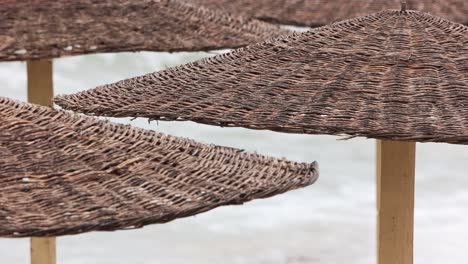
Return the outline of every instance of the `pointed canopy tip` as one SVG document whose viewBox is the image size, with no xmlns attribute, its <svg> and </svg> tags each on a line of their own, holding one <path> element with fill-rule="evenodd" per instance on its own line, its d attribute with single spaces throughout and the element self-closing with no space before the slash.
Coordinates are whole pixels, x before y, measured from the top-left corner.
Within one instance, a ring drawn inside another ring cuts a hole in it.
<svg viewBox="0 0 468 264">
<path fill-rule="evenodd" d="M 156 120 L 193 121 L 210 125 L 243 127 L 254 129 L 263 129 L 289 133 L 324 134 L 359 136 L 382 139 L 468 144 L 468 98 L 468 27 L 416 11 L 408 11 L 402 16 L 400 10 L 388 10 L 367 16 L 335 23 L 331 25 L 249 46 L 229 53 L 162 71 L 122 81 L 72 95 L 57 97 L 55 102 L 64 108 L 88 114 L 118 117 L 145 117 Z"/>
<path fill-rule="evenodd" d="M 241 204 L 250 200 L 269 197 L 312 184 L 318 178 L 318 167 L 316 163 L 300 163 L 248 153 L 238 149 L 198 143 L 192 140 L 165 135 L 151 131 L 34 105 L 0 97 L 0 237 L 58 236 L 94 231 L 109 231 L 141 227 L 148 224 L 163 223 L 179 218 L 195 215 L 224 205 Z"/>
<path fill-rule="evenodd" d="M 401 0 L 401 12 L 405 12 L 407 8 L 407 1 L 405 0 Z"/>
<path fill-rule="evenodd" d="M 191 0 L 191 2 L 226 11 L 235 14 L 241 14 L 260 19 L 265 21 L 282 24 L 289 24 L 299 26 L 310 26 L 314 27 L 326 25 L 341 20 L 354 18 L 388 9 L 400 9 L 401 0 L 361 0 L 357 1 L 347 0 L 247 0 Z M 415 10 L 432 13 L 437 16 L 443 17 L 458 23 L 468 24 L 468 5 L 465 0 L 442 0 L 438 1 L 430 0 L 407 0 L 407 10 Z"/>
<path fill-rule="evenodd" d="M 7 0 L 0 5 L 0 61 L 19 61 L 95 53 L 149 51 L 171 52 L 188 51 L 205 51 L 241 47 L 285 34 L 290 33 L 276 25 L 272 25 L 245 17 L 230 15 L 218 10 L 213 10 L 180 0 L 51 0 L 13 1 Z"/>
</svg>

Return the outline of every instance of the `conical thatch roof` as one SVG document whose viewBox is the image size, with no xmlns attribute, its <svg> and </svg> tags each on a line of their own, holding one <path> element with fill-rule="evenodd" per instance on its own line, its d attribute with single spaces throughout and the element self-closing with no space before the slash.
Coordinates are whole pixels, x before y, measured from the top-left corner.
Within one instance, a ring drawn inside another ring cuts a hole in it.
<svg viewBox="0 0 468 264">
<path fill-rule="evenodd" d="M 425 13 L 390 10 L 372 15 L 342 22 L 240 49 L 233 52 L 164 71 L 122 81 L 73 95 L 58 97 L 55 102 L 68 109 L 96 115 L 146 117 L 152 119 L 175 120 L 190 120 L 211 125 L 238 126 L 256 129 L 267 129 L 281 132 L 361 136 L 384 139 L 449 142 L 463 144 L 468 144 L 468 32 L 468 27 L 437 18 Z"/>
<path fill-rule="evenodd" d="M 243 152 L 237 149 L 197 143 L 193 141 L 160 134 L 154 132 L 67 113 L 29 104 L 18 103 L 0 96 L 0 237 L 47 236 L 65 235 L 99 230 L 104 231 L 141 227 L 150 224 L 167 222 L 174 219 L 198 214 L 222 205 L 239 204 L 255 199 L 268 197 L 311 184 L 318 176 L 315 162 L 311 164 L 291 162 Z"/>
<path fill-rule="evenodd" d="M 177 0 L 31 0 L 25 1 L 5 0 L 0 4 L 0 61 L 24 60 L 57 57 L 90 53 L 129 51 L 199 51 L 239 47 L 259 42 L 271 37 L 287 33 L 276 26 L 269 25 L 255 20 L 228 15 L 220 11 L 210 10 Z"/>
<path fill-rule="evenodd" d="M 267 21 L 284 24 L 289 24 L 305 26 L 322 26 L 340 20 L 353 18 L 380 11 L 387 9 L 395 9 L 400 7 L 400 0 L 189 0 L 192 2 L 210 7 L 224 10 L 234 14 L 241 14 Z M 407 0 L 409 9 L 429 12 L 435 15 L 451 20 L 455 22 L 468 24 L 468 3 L 464 0 Z"/>
</svg>

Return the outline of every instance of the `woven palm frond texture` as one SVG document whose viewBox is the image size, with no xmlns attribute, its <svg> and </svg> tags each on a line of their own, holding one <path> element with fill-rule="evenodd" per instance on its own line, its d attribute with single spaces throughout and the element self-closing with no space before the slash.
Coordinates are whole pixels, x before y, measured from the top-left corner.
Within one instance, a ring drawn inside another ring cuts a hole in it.
<svg viewBox="0 0 468 264">
<path fill-rule="evenodd" d="M 354 18 L 387 9 L 400 9 L 400 0 L 292 0 L 187 0 L 207 7 L 220 9 L 235 14 L 240 14 L 276 23 L 297 25 L 302 26 L 322 26 L 340 20 Z M 407 0 L 409 9 L 427 12 L 451 20 L 455 22 L 468 24 L 468 2 L 465 0 Z"/>
<path fill-rule="evenodd" d="M 92 53 L 128 51 L 201 51 L 240 47 L 259 42 L 271 37 L 289 33 L 276 26 L 248 18 L 233 16 L 217 10 L 211 10 L 177 0 L 29 0 L 23 1 L 5 0 L 0 5 L 0 61 L 26 60 L 67 56 Z"/>
<path fill-rule="evenodd" d="M 68 113 L 30 104 L 21 103 L 0 97 L 0 237 L 52 236 L 67 235 L 91 231 L 108 231 L 141 227 L 152 223 L 164 223 L 177 218 L 191 216 L 223 205 L 240 204 L 255 199 L 268 197 L 312 184 L 319 177 L 316 163 L 299 163 L 247 153 L 237 149 L 197 143 L 191 140 L 164 135 L 155 132 Z"/>
<path fill-rule="evenodd" d="M 468 144 L 468 27 L 426 14 L 412 11 L 403 13 L 390 10 L 338 23 L 251 46 L 228 53 L 163 71 L 129 79 L 76 94 L 57 97 L 55 102 L 65 108 L 89 114 L 122 117 L 145 117 L 155 120 L 188 120 L 211 125 L 244 127 L 254 129 L 265 129 L 290 133 L 324 134 L 358 136 L 392 140 L 433 141 L 463 144 Z"/>
</svg>

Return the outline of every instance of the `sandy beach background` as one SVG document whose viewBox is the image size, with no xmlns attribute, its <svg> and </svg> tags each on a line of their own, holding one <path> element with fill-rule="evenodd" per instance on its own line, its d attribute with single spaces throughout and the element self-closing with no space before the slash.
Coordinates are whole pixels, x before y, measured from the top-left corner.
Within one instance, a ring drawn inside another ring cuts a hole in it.
<svg viewBox="0 0 468 264">
<path fill-rule="evenodd" d="M 298 161 L 319 161 L 321 170 L 320 180 L 310 187 L 265 200 L 255 201 L 245 205 L 220 208 L 207 213 L 161 225 L 154 225 L 137 230 L 108 233 L 94 233 L 58 238 L 58 264 L 213 264 L 217 263 L 230 264 L 368 264 L 375 263 L 375 227 L 376 223 L 374 162 L 375 140 L 357 139 L 338 141 L 336 137 L 324 136 L 283 134 L 267 131 L 255 131 L 237 128 L 218 128 L 187 122 L 153 122 L 149 124 L 144 118 L 130 121 L 134 125 L 205 142 L 241 148 L 251 151 Z M 415 223 L 415 264 L 465 263 L 468 256 L 465 245 L 468 241 L 468 158 L 468 147 L 442 144 L 417 144 L 416 208 Z M 135 53 L 105 54 L 66 58 L 55 60 L 54 69 L 55 94 L 67 94 L 133 76 L 147 73 L 214 54 L 202 53 Z M 25 100 L 26 96 L 26 63 L 0 63 L 0 95 Z M 0 239 L 0 249 L 1 263 L 29 263 L 29 239 Z M 119 118 L 118 122 L 130 122 Z"/>
</svg>

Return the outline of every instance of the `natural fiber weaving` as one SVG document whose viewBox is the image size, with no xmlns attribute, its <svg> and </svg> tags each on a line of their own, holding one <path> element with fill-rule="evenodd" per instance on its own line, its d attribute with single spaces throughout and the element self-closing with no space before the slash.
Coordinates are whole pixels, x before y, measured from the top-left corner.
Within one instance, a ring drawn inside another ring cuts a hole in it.
<svg viewBox="0 0 468 264">
<path fill-rule="evenodd" d="M 235 14 L 241 14 L 267 21 L 284 24 L 289 24 L 303 26 L 322 26 L 340 20 L 353 18 L 380 11 L 387 9 L 395 9 L 400 7 L 400 0 L 296 0 L 191 0 L 189 1 L 204 5 L 208 7 L 220 9 Z M 451 20 L 455 22 L 468 24 L 468 4 L 466 0 L 407 0 L 409 9 L 429 12 L 435 15 Z"/>
<path fill-rule="evenodd" d="M 236 51 L 164 71 L 122 81 L 73 95 L 59 97 L 54 101 L 65 108 L 90 114 L 123 117 L 142 117 L 165 120 L 189 120 L 201 123 L 223 126 L 237 126 L 255 129 L 266 129 L 280 132 L 360 136 L 393 140 L 431 141 L 468 144 L 468 41 L 468 27 L 437 18 L 425 13 L 389 10 L 372 15 L 342 22 L 247 47 Z"/>
<path fill-rule="evenodd" d="M 150 131 L 76 115 L 44 107 L 21 103 L 0 97 L 0 237 L 51 236 L 66 235 L 91 231 L 107 231 L 140 227 L 150 224 L 167 222 L 177 218 L 198 214 L 222 205 L 239 204 L 255 199 L 268 197 L 312 184 L 318 176 L 316 164 L 298 163 L 245 153 L 241 150 L 197 143 L 193 141 L 164 135 Z"/>
<path fill-rule="evenodd" d="M 239 47 L 259 42 L 270 37 L 288 33 L 278 27 L 251 19 L 231 16 L 219 11 L 210 10 L 176 0 L 29 0 L 25 1 L 5 0 L 0 3 L 0 61 L 25 60 L 58 57 L 91 53 L 130 51 L 204 51 L 208 50 Z"/>
</svg>

